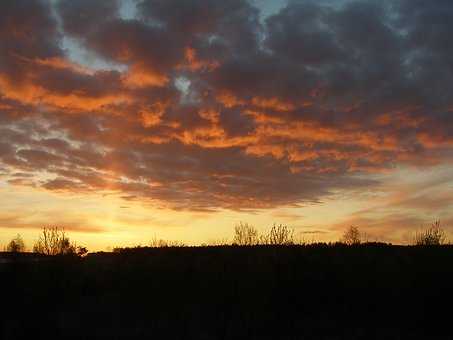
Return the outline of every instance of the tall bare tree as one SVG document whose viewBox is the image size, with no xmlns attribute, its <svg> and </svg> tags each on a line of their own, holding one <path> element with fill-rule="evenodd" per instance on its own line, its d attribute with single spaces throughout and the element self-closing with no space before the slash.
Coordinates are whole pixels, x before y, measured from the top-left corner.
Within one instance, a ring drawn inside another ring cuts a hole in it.
<svg viewBox="0 0 453 340">
<path fill-rule="evenodd" d="M 342 237 L 341 241 L 349 245 L 356 245 L 361 243 L 362 237 L 362 236 L 357 226 L 350 226 L 345 232 Z"/>
<path fill-rule="evenodd" d="M 66 235 L 64 229 L 56 227 L 49 227 L 51 228 L 44 227 L 40 236 L 38 240 L 35 244 L 33 248 L 34 252 L 43 254 L 48 255 L 55 255 L 76 254 L 76 246 L 72 244 L 69 239 Z"/>
<path fill-rule="evenodd" d="M 242 246 L 246 246 L 255 245 L 259 243 L 259 240 L 258 233 L 257 229 L 247 223 L 244 223 L 240 222 L 239 224 L 235 226 L 235 232 L 234 236 L 233 241 L 234 244 Z"/>
<path fill-rule="evenodd" d="M 276 245 L 290 245 L 294 244 L 294 230 L 285 225 L 280 224 L 278 225 L 274 224 L 267 235 L 264 235 L 261 239 L 262 244 Z"/>
</svg>

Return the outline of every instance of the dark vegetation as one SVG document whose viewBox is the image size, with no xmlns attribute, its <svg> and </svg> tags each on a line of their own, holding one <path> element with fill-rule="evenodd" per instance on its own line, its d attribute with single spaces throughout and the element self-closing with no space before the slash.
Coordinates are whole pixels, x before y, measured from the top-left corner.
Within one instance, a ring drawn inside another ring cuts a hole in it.
<svg viewBox="0 0 453 340">
<path fill-rule="evenodd" d="M 5 250 L 8 252 L 17 253 L 24 252 L 25 250 L 25 244 L 21 236 L 19 234 L 9 242 Z"/>
<path fill-rule="evenodd" d="M 9 259 L 0 265 L 4 315 L 0 322 L 0 339 L 59 339 L 66 338 L 83 339 L 94 338 L 117 339 L 428 339 L 451 339 L 453 334 L 450 322 L 451 317 L 453 273 L 453 245 L 393 246 L 388 244 L 364 242 L 358 228 L 346 231 L 343 242 L 328 244 L 321 243 L 298 245 L 291 241 L 292 230 L 275 225 L 263 239 L 267 244 L 257 244 L 260 234 L 249 231 L 248 226 L 235 234 L 245 235 L 251 246 L 241 246 L 237 238 L 236 245 L 193 247 L 158 242 L 152 247 L 118 248 L 112 253 L 91 253 L 83 257 L 76 254 L 57 255 L 4 253 L 2 259 Z"/>
<path fill-rule="evenodd" d="M 36 242 L 33 247 L 33 252 L 48 255 L 72 255 L 83 256 L 89 251 L 84 247 L 78 246 L 74 243 L 71 243 L 70 239 L 66 235 L 64 230 L 57 227 L 52 227 L 50 228 L 44 227 L 41 234 Z"/>
<path fill-rule="evenodd" d="M 446 235 L 444 231 L 441 226 L 440 220 L 436 220 L 430 227 L 425 230 L 420 231 L 416 232 L 415 237 L 414 243 L 419 246 L 433 246 L 445 244 L 446 240 Z"/>
</svg>

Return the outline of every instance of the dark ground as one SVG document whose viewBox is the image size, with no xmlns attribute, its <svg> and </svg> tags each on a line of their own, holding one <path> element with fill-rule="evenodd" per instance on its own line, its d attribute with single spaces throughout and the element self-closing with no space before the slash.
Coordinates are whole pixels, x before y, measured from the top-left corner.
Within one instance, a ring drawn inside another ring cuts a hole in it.
<svg viewBox="0 0 453 340">
<path fill-rule="evenodd" d="M 3 253 L 0 269 L 3 318 L 0 323 L 0 339 L 89 339 L 94 338 L 117 339 L 383 339 L 453 339 L 452 311 L 453 305 L 453 247 L 411 247 L 368 245 L 354 247 L 318 245 L 303 247 L 219 247 L 142 249 L 111 253 L 89 254 L 86 258 L 17 256 Z"/>
</svg>

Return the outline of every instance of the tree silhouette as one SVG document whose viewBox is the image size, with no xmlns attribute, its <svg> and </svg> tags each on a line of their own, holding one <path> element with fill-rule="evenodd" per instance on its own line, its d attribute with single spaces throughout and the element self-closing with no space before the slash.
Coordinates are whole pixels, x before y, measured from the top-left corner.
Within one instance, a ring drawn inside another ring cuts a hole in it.
<svg viewBox="0 0 453 340">
<path fill-rule="evenodd" d="M 258 233 L 257 229 L 247 223 L 244 223 L 240 222 L 239 224 L 235 226 L 235 232 L 233 240 L 233 244 L 242 246 L 246 246 L 255 245 L 259 243 L 259 240 Z"/>
<path fill-rule="evenodd" d="M 23 240 L 19 233 L 17 236 L 13 239 L 10 241 L 6 247 L 6 251 L 15 253 L 24 252 L 25 250 L 25 245 Z"/>
<path fill-rule="evenodd" d="M 266 235 L 261 238 L 261 242 L 264 244 L 275 245 L 290 245 L 294 244 L 294 230 L 289 228 L 285 225 L 278 225 L 274 224 L 267 235 Z"/>
<path fill-rule="evenodd" d="M 34 252 L 43 254 L 48 255 L 59 255 L 76 254 L 76 246 L 70 242 L 69 238 L 66 235 L 64 230 L 57 227 L 52 227 L 50 228 L 44 227 L 40 236 L 38 240 L 35 244 L 33 248 Z"/>
<path fill-rule="evenodd" d="M 446 239 L 445 231 L 442 229 L 441 225 L 440 220 L 435 220 L 430 227 L 423 231 L 417 232 L 416 231 L 414 243 L 420 246 L 425 246 L 440 245 L 445 243 Z"/>
<path fill-rule="evenodd" d="M 362 236 L 357 226 L 350 226 L 345 232 L 341 240 L 344 243 L 348 245 L 356 245 L 361 243 Z"/>
</svg>

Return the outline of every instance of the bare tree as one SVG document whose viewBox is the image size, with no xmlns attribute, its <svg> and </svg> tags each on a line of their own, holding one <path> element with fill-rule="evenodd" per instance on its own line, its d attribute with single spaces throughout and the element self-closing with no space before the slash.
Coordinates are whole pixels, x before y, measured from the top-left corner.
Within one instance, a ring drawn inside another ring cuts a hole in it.
<svg viewBox="0 0 453 340">
<path fill-rule="evenodd" d="M 23 240 L 19 233 L 17 236 L 10 241 L 6 247 L 6 251 L 15 253 L 24 252 L 25 250 L 25 245 Z"/>
<path fill-rule="evenodd" d="M 44 227 L 40 236 L 38 240 L 35 244 L 33 248 L 33 252 L 49 255 L 57 255 L 76 254 L 76 246 L 70 242 L 69 238 L 66 235 L 64 230 L 57 227 L 52 227 L 50 228 Z"/>
<path fill-rule="evenodd" d="M 278 225 L 274 224 L 267 235 L 262 236 L 261 241 L 263 244 L 276 245 L 290 245 L 294 244 L 294 230 L 289 228 L 288 226 L 282 224 Z"/>
<path fill-rule="evenodd" d="M 233 240 L 233 244 L 239 245 L 242 246 L 246 246 L 255 245 L 259 243 L 259 240 L 258 233 L 257 229 L 250 225 L 249 224 L 240 222 L 239 224 L 235 226 L 235 232 Z"/>
<path fill-rule="evenodd" d="M 427 246 L 436 245 L 443 245 L 446 241 L 446 235 L 444 231 L 441 226 L 440 220 L 435 220 L 430 227 L 423 231 L 416 232 L 414 239 L 414 243 L 417 245 Z"/>
<path fill-rule="evenodd" d="M 350 226 L 345 232 L 341 240 L 344 243 L 348 245 L 356 245 L 361 243 L 362 237 L 362 236 L 357 226 Z"/>
</svg>

